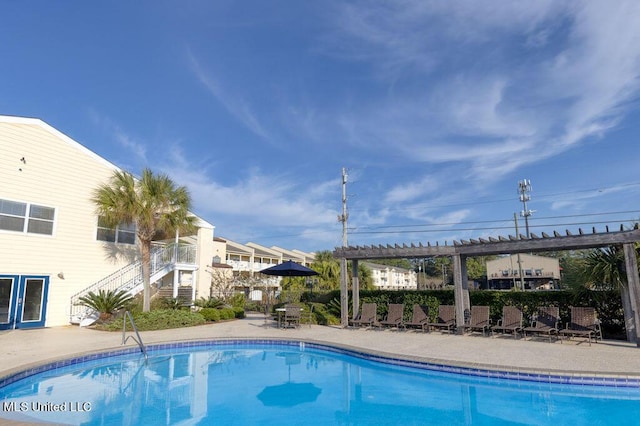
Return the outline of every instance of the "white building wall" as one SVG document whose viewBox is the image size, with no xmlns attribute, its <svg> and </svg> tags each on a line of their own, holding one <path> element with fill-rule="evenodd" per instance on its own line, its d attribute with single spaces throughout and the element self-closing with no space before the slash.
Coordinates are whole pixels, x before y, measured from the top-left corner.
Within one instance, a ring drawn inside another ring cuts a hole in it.
<svg viewBox="0 0 640 426">
<path fill-rule="evenodd" d="M 374 286 L 379 289 L 386 290 L 417 290 L 417 274 L 413 271 L 386 265 L 377 264 L 366 262 L 365 265 L 372 271 L 372 281 Z"/>
</svg>

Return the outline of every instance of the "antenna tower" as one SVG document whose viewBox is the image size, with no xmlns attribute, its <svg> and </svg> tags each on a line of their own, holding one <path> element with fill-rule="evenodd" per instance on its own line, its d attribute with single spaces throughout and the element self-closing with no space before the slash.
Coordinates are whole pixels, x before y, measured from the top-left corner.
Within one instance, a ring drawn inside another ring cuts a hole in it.
<svg viewBox="0 0 640 426">
<path fill-rule="evenodd" d="M 518 182 L 518 186 L 519 198 L 523 205 L 523 209 L 520 213 L 521 216 L 525 218 L 525 222 L 526 235 L 528 239 L 530 236 L 528 218 L 536 211 L 528 209 L 527 203 L 531 198 L 529 194 L 532 189 L 530 180 L 525 179 Z"/>
</svg>

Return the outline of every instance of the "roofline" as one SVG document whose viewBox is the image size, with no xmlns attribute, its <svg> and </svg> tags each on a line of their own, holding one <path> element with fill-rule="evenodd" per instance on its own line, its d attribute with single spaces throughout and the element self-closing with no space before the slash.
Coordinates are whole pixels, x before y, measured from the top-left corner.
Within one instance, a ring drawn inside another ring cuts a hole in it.
<svg viewBox="0 0 640 426">
<path fill-rule="evenodd" d="M 62 132 L 44 121 L 38 118 L 3 115 L 0 115 L 0 123 L 31 125 L 37 126 L 61 139 L 76 149 L 91 157 L 95 160 L 112 169 L 115 171 L 126 171 L 83 145 Z M 216 227 L 192 212 L 189 212 L 198 219 L 198 227 L 214 229 Z"/>
<path fill-rule="evenodd" d="M 53 134 L 75 148 L 81 151 L 85 154 L 102 163 L 108 167 L 118 171 L 124 171 L 120 167 L 94 152 L 54 127 L 50 125 L 41 119 L 24 117 L 0 115 L 0 122 L 5 123 L 14 124 L 35 125 Z"/>
</svg>

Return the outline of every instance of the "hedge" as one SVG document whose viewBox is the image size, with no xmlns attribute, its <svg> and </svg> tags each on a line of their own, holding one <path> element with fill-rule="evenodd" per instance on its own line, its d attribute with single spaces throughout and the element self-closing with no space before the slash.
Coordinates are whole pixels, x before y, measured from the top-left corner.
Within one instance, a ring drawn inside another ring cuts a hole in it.
<svg viewBox="0 0 640 426">
<path fill-rule="evenodd" d="M 469 292 L 470 305 L 485 305 L 490 306 L 492 323 L 496 324 L 501 317 L 503 305 L 514 305 L 520 307 L 523 311 L 526 326 L 532 316 L 540 306 L 558 306 L 560 310 L 561 328 L 570 321 L 570 306 L 583 306 L 594 307 L 598 313 L 604 337 L 611 339 L 626 339 L 623 310 L 620 293 L 616 291 L 584 291 L 578 294 L 570 291 L 507 291 L 473 290 Z M 454 305 L 454 290 L 395 291 L 377 290 L 360 291 L 360 303 L 371 302 L 377 303 L 378 313 L 379 318 L 383 318 L 387 311 L 387 304 L 392 303 L 405 303 L 405 318 L 411 318 L 413 304 L 423 304 L 429 306 L 430 316 L 434 316 L 437 311 L 437 306 L 441 304 Z M 339 300 L 340 294 L 337 290 L 332 295 Z"/>
</svg>

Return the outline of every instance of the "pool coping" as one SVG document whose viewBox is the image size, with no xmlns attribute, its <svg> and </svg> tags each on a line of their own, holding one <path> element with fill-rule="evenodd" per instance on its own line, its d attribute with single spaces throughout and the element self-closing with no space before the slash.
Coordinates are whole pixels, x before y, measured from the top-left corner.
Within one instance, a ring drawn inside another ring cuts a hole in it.
<svg viewBox="0 0 640 426">
<path fill-rule="evenodd" d="M 297 346 L 301 348 L 316 348 L 349 355 L 362 359 L 400 366 L 417 368 L 433 371 L 460 374 L 479 377 L 554 384 L 581 385 L 640 388 L 640 374 L 623 374 L 514 367 L 447 360 L 425 357 L 392 353 L 338 343 L 306 338 L 257 338 L 247 337 L 241 338 L 218 337 L 209 338 L 156 342 L 146 345 L 147 352 L 151 354 L 156 351 L 221 345 L 254 343 L 252 344 Z M 51 358 L 30 364 L 26 364 L 4 372 L 0 379 L 0 388 L 38 373 L 68 366 L 110 357 L 141 353 L 139 346 L 115 347 L 81 352 L 63 357 Z"/>
</svg>

